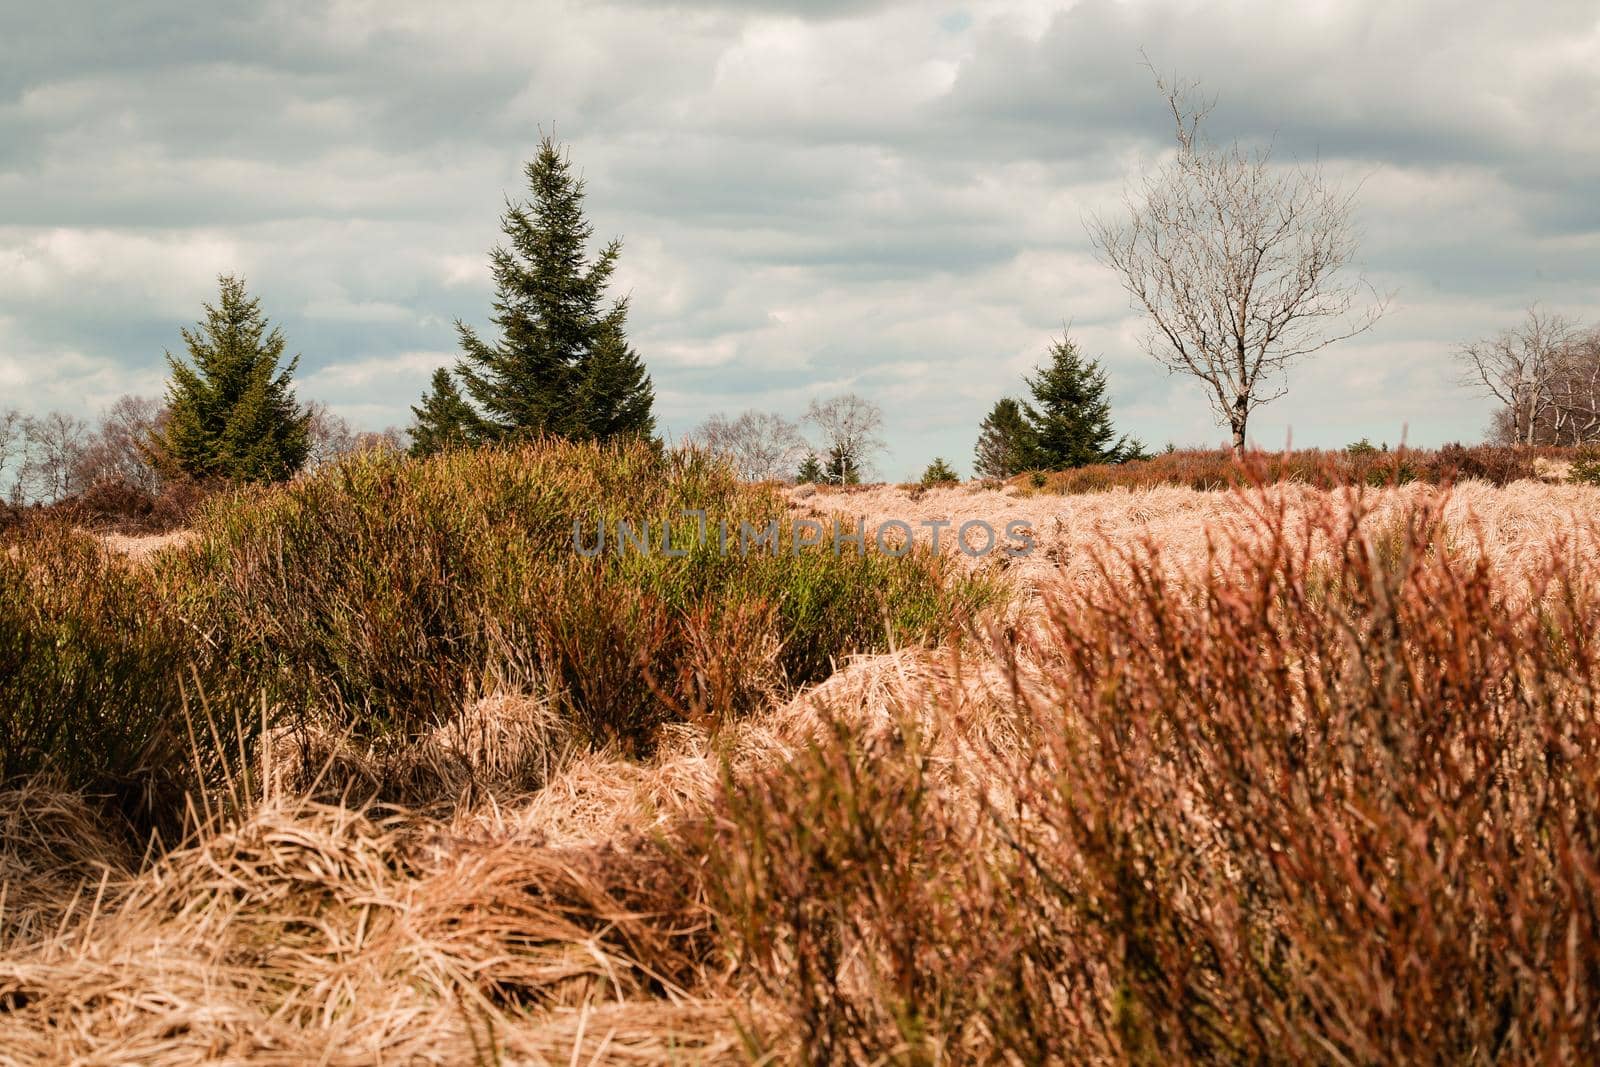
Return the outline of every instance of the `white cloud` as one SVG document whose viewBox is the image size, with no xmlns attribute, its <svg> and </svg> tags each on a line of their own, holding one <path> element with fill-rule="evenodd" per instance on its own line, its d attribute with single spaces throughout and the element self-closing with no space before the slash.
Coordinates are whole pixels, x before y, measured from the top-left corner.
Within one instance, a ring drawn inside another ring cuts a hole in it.
<svg viewBox="0 0 1600 1067">
<path fill-rule="evenodd" d="M 1582 318 L 1600 316 L 1600 209 L 1590 192 L 1600 172 L 1600 18 L 1588 0 L 1515 8 L 1480 2 L 1087 0 L 580 3 L 576 0 L 224 5 L 204 18 L 165 0 L 114 11 L 71 0 L 24 14 L 0 49 L 0 390 L 29 408 L 91 409 L 108 392 L 159 388 L 162 353 L 214 294 L 217 272 L 242 272 L 303 359 L 300 391 L 369 426 L 405 422 L 432 369 L 453 359 L 455 318 L 483 326 L 489 317 L 488 246 L 541 126 L 566 139 L 589 184 L 596 237 L 625 237 L 617 290 L 631 295 L 633 339 L 653 369 L 663 425 L 679 433 L 712 411 L 764 407 L 796 416 L 810 397 L 855 387 L 887 406 L 894 452 L 884 472 L 908 476 L 936 453 L 964 461 L 989 403 L 1017 389 L 1065 318 L 1085 348 L 1105 359 L 1121 423 L 1153 444 L 1218 439 L 1199 386 L 1167 376 L 1139 351 L 1140 321 L 1084 240 L 1083 215 L 1116 208 L 1127 177 L 1160 151 L 1167 129 L 1138 52 L 1218 93 L 1217 133 L 1277 140 L 1283 157 L 1320 157 L 1331 172 L 1365 182 L 1359 204 L 1369 276 L 1400 297 L 1381 327 L 1297 371 L 1288 397 L 1263 410 L 1255 435 L 1265 443 L 1342 444 L 1359 436 L 1432 442 L 1480 434 L 1488 409 L 1455 384 L 1449 353 L 1457 341 L 1491 331 L 1536 297 Z"/>
</svg>

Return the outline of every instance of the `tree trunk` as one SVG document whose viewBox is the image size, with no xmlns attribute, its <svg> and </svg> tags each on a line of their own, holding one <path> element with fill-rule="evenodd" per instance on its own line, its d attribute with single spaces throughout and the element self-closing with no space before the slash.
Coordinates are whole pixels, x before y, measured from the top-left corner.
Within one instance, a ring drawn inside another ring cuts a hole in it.
<svg viewBox="0 0 1600 1067">
<path fill-rule="evenodd" d="M 1243 458 L 1246 444 L 1246 429 L 1248 414 L 1248 397 L 1241 395 L 1235 399 L 1229 415 L 1229 420 L 1232 433 L 1232 448 L 1234 457 L 1237 461 Z"/>
</svg>

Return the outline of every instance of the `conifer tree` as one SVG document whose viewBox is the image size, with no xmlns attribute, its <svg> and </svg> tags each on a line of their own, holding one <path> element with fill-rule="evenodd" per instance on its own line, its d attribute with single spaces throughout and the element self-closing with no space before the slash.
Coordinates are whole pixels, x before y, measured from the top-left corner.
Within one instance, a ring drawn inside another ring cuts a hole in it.
<svg viewBox="0 0 1600 1067">
<path fill-rule="evenodd" d="M 1117 463 L 1143 451 L 1137 442 L 1125 438 L 1114 440 L 1104 371 L 1096 360 L 1083 358 L 1071 338 L 1065 335 L 1051 346 L 1051 361 L 1026 380 L 1035 403 L 1024 405 L 1033 453 L 1030 466 L 1054 470 L 1104 463 Z"/>
<path fill-rule="evenodd" d="M 546 433 L 579 437 L 653 434 L 651 379 L 625 337 L 626 300 L 606 301 L 606 288 L 620 253 L 620 241 L 610 241 L 591 259 L 586 245 L 594 232 L 583 213 L 584 181 L 573 174 L 566 154 L 546 135 L 535 159 L 525 166 L 531 199 L 508 205 L 501 224 L 509 243 L 491 252 L 491 267 L 496 286 L 493 320 L 500 338 L 490 344 L 464 323 L 456 323 L 464 355 L 456 370 L 479 416 L 472 427 L 475 439 L 491 441 Z"/>
<path fill-rule="evenodd" d="M 574 431 L 578 434 L 603 440 L 624 436 L 653 437 L 655 430 L 652 384 L 641 358 L 627 342 L 622 328 L 626 307 L 626 299 L 619 301 L 598 335 L 588 358 L 580 367 L 582 375 L 578 392 L 578 406 L 584 423 Z"/>
<path fill-rule="evenodd" d="M 1013 398 L 1001 398 L 994 406 L 981 424 L 980 435 L 975 451 L 974 469 L 979 477 L 999 479 L 1007 478 L 1033 467 L 1034 452 L 1032 432 L 1020 403 Z"/>
<path fill-rule="evenodd" d="M 181 330 L 190 357 L 187 363 L 166 353 L 172 373 L 167 395 L 170 416 L 152 451 L 192 478 L 220 477 L 249 483 L 287 479 L 303 466 L 309 452 L 309 413 L 295 401 L 291 382 L 299 357 L 294 357 L 279 371 L 285 345 L 280 329 L 270 328 L 257 299 L 249 297 L 242 279 L 222 275 L 218 305 L 205 305 L 205 318 L 192 329 Z"/>
<path fill-rule="evenodd" d="M 959 483 L 960 479 L 958 473 L 941 457 L 936 457 L 925 469 L 920 480 L 920 485 L 925 488 Z"/>
<path fill-rule="evenodd" d="M 441 366 L 433 375 L 430 391 L 412 409 L 415 419 L 410 431 L 411 441 L 410 451 L 413 456 L 426 456 L 470 443 L 476 436 L 477 415 L 461 395 L 449 370 Z"/>
<path fill-rule="evenodd" d="M 822 465 L 814 453 L 809 453 L 800 465 L 796 478 L 797 484 L 817 484 L 825 481 Z"/>
</svg>

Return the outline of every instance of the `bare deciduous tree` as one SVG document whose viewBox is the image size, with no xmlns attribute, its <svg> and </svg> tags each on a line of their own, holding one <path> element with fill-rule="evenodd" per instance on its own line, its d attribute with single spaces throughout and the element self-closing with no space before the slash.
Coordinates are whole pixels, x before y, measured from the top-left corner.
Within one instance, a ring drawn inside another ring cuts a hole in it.
<svg viewBox="0 0 1600 1067">
<path fill-rule="evenodd" d="M 728 460 L 744 480 L 755 481 L 793 478 L 796 467 L 809 449 L 796 424 L 775 413 L 748 410 L 731 420 L 719 413 L 708 417 L 690 436 L 691 441 Z"/>
<path fill-rule="evenodd" d="M 25 448 L 25 420 L 20 410 L 13 408 L 0 410 L 0 484 L 11 470 L 11 489 L 4 495 L 14 499 L 20 497 L 20 485 L 16 472 L 12 470 L 12 460 L 20 462 Z"/>
<path fill-rule="evenodd" d="M 883 414 L 878 406 L 855 394 L 842 394 L 823 403 L 813 398 L 802 421 L 816 428 L 821 437 L 824 467 L 835 467 L 841 472 L 847 470 L 864 475 L 871 471 L 873 458 L 887 446 L 882 438 Z"/>
<path fill-rule="evenodd" d="M 406 449 L 406 431 L 391 426 L 379 431 L 356 431 L 349 422 L 322 402 L 314 401 L 307 404 L 309 451 L 305 470 L 312 470 L 356 453 L 371 451 L 398 452 Z"/>
<path fill-rule="evenodd" d="M 393 454 L 405 452 L 409 443 L 406 431 L 396 426 L 390 426 L 378 431 L 360 431 L 355 434 L 354 451 L 376 451 Z"/>
<path fill-rule="evenodd" d="M 26 442 L 20 474 L 21 497 L 48 504 L 63 499 L 80 489 L 75 477 L 79 469 L 83 452 L 88 442 L 88 425 L 81 419 L 59 412 L 52 412 L 43 416 L 27 418 L 24 423 Z"/>
<path fill-rule="evenodd" d="M 129 395 L 119 398 L 103 414 L 98 427 L 85 443 L 72 478 L 79 489 L 115 483 L 152 495 L 160 491 L 162 479 L 156 459 L 159 431 L 166 414 L 164 404 L 156 399 Z"/>
<path fill-rule="evenodd" d="M 1495 417 L 1491 435 L 1504 443 L 1518 445 L 1572 445 L 1590 443 L 1600 437 L 1600 330 L 1582 331 L 1576 322 L 1558 313 L 1547 312 L 1530 305 L 1520 326 L 1460 347 L 1456 356 L 1463 366 L 1462 382 L 1499 401 L 1502 407 Z"/>
<path fill-rule="evenodd" d="M 308 417 L 307 432 L 310 447 L 306 463 L 306 470 L 314 470 L 358 450 L 358 436 L 346 420 L 332 411 L 325 403 L 314 401 L 307 405 Z"/>
<path fill-rule="evenodd" d="M 1553 444 L 1582 445 L 1600 441 L 1600 327 L 1592 327 L 1571 340 L 1559 354 L 1551 388 L 1553 414 L 1551 435 Z"/>
<path fill-rule="evenodd" d="M 1271 146 L 1249 153 L 1238 144 L 1214 147 L 1201 134 L 1210 103 L 1194 103 L 1194 85 L 1169 84 L 1156 78 L 1176 124 L 1178 154 L 1128 194 L 1126 220 L 1092 219 L 1089 232 L 1102 261 L 1116 270 L 1134 305 L 1151 317 L 1146 350 L 1171 371 L 1191 374 L 1205 383 L 1220 421 L 1229 427 L 1236 455 L 1245 449 L 1248 418 L 1257 407 L 1284 394 L 1286 370 L 1299 359 L 1367 329 L 1383 314 L 1388 302 L 1360 277 L 1343 277 L 1358 247 L 1352 216 L 1354 194 L 1342 192 L 1314 166 L 1281 167 L 1273 162 Z"/>
</svg>

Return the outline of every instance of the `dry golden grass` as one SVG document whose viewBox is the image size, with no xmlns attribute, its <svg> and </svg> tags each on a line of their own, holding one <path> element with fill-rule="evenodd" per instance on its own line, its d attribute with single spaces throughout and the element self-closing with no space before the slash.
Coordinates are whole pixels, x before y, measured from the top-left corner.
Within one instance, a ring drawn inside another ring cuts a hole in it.
<svg viewBox="0 0 1600 1067">
<path fill-rule="evenodd" d="M 1260 533 L 1262 513 L 1283 508 L 1291 535 L 1305 532 L 1306 516 L 1316 514 L 1329 501 L 1360 501 L 1367 523 L 1376 529 L 1399 523 L 1422 507 L 1437 509 L 1454 547 L 1466 561 L 1482 555 L 1501 577 L 1523 576 L 1540 564 L 1551 546 L 1562 546 L 1576 564 L 1587 569 L 1600 565 L 1599 491 L 1593 487 L 1521 481 L 1502 487 L 1472 480 L 1447 489 L 1419 483 L 1378 489 L 1322 490 L 1290 482 L 1246 491 L 1201 491 L 1187 488 L 1121 489 L 1073 496 L 1026 495 L 1014 488 L 990 489 L 969 485 L 916 491 L 886 484 L 842 492 L 792 493 L 795 513 L 812 519 L 840 515 L 848 521 L 864 518 L 871 529 L 892 518 L 911 523 L 921 544 L 932 537 L 924 521 L 950 520 L 940 539 L 945 554 L 970 566 L 1000 565 L 1037 591 L 1062 583 L 1076 587 L 1098 582 L 1109 550 L 1150 542 L 1168 575 L 1193 578 L 1209 567 L 1226 570 L 1228 554 L 1213 562 L 1211 548 L 1247 544 Z M 1013 561 L 987 557 L 976 561 L 955 551 L 952 534 L 964 521 L 987 520 L 1003 538 L 1004 523 L 1019 519 L 1030 526 L 1038 543 L 1030 556 Z"/>
<path fill-rule="evenodd" d="M 8 894 L 0 968 L 0 1062 L 264 1063 L 493 1062 L 566 1063 L 747 1062 L 741 1027 L 761 1026 L 772 1012 L 726 979 L 704 948 L 708 921 L 690 885 L 651 885 L 672 869 L 656 861 L 654 840 L 712 807 L 724 772 L 754 776 L 824 737 L 832 721 L 845 716 L 867 733 L 893 728 L 895 707 L 912 706 L 954 728 L 941 733 L 940 761 L 952 777 L 973 778 L 981 763 L 962 760 L 967 733 L 998 736 L 1004 729 L 992 716 L 950 717 L 937 697 L 965 690 L 970 711 L 986 707 L 986 686 L 1003 685 L 995 663 L 966 665 L 948 652 L 908 651 L 857 658 L 823 684 L 764 715 L 711 734 L 681 725 L 647 763 L 609 751 L 561 754 L 537 791 L 517 794 L 515 776 L 426 814 L 267 796 L 234 823 L 213 823 L 194 840 L 144 867 L 102 837 L 85 807 L 42 786 L 7 796 L 0 865 Z M 324 776 L 359 781 L 376 769 L 326 744 Z M 279 753 L 259 779 L 280 790 L 293 781 L 302 755 Z M 502 712 L 514 723 L 530 714 L 521 702 L 500 699 L 473 710 Z M 459 772 L 433 753 L 417 757 L 449 783 Z"/>
<path fill-rule="evenodd" d="M 672 889 L 649 884 L 659 866 L 617 848 L 553 849 L 507 829 L 484 829 L 467 836 L 424 816 L 353 811 L 337 806 L 269 799 L 236 825 L 218 826 L 137 874 L 114 869 L 45 935 L 12 941 L 0 965 L 0 1060 L 18 1063 L 426 1063 L 495 1062 L 491 1049 L 510 1062 L 717 1062 L 733 1058 L 738 1045 L 726 1003 L 706 999 L 691 947 L 704 928 L 692 898 L 679 899 L 680 915 L 640 908 L 674 900 Z M 682 961 L 679 970 L 663 971 L 663 961 Z"/>
<path fill-rule="evenodd" d="M 180 547 L 191 542 L 195 538 L 192 531 L 182 529 L 156 534 L 139 534 L 105 533 L 100 535 L 102 541 L 109 548 L 135 561 L 145 561 L 157 553 L 168 549 Z"/>
</svg>

